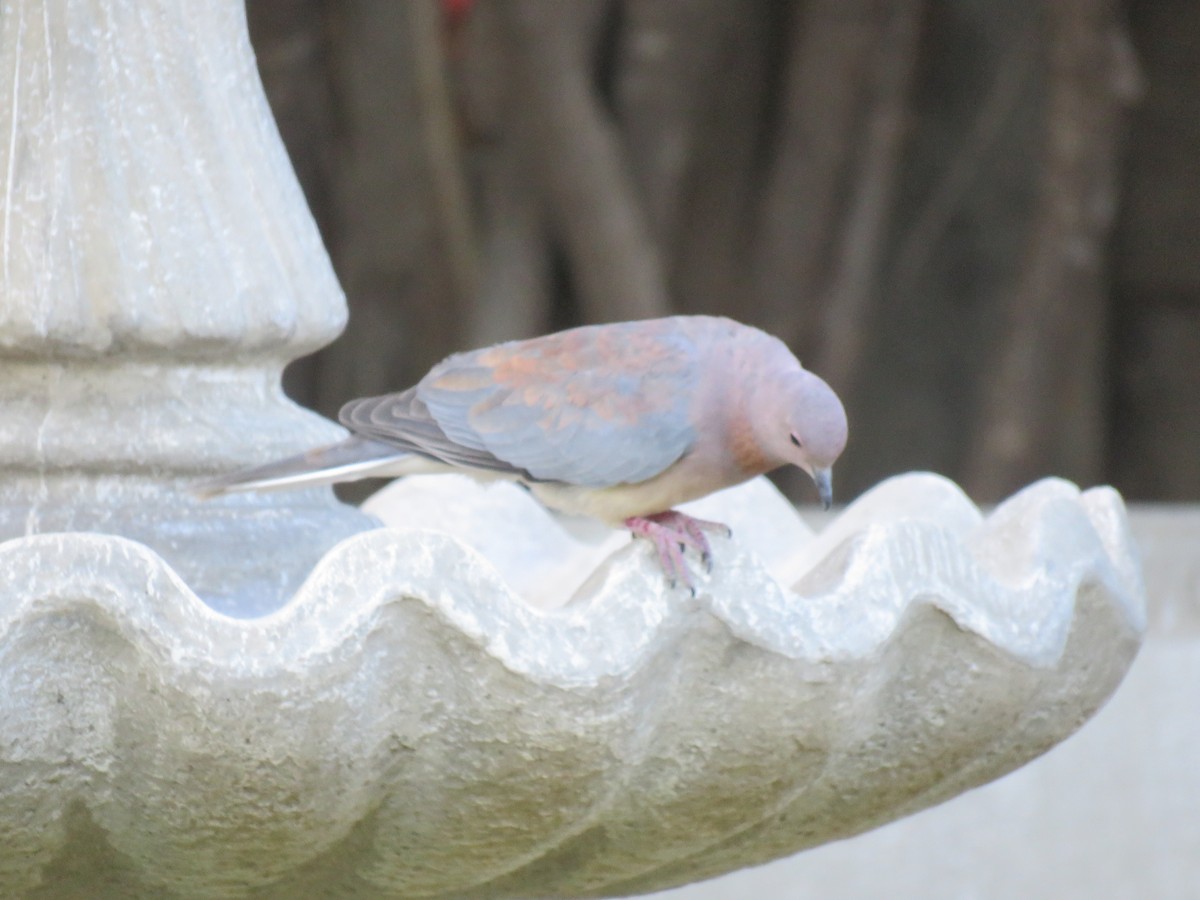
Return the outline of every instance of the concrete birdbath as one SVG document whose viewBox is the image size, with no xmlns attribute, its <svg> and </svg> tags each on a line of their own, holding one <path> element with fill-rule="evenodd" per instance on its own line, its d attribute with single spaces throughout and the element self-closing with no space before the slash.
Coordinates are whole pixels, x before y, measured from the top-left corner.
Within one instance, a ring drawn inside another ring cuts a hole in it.
<svg viewBox="0 0 1200 900">
<path fill-rule="evenodd" d="M 691 511 L 734 526 L 696 597 L 667 588 L 648 547 L 621 537 L 582 535 L 506 484 L 485 488 L 455 477 L 402 480 L 372 499 L 367 514 L 337 505 L 326 490 L 195 502 L 180 486 L 203 473 L 259 461 L 332 438 L 337 429 L 285 401 L 277 378 L 285 362 L 333 338 L 345 307 L 262 96 L 238 0 L 8 0 L 0 9 L 0 267 L 5 289 L 0 311 L 0 459 L 0 895 L 163 897 L 610 897 L 685 883 L 851 835 L 938 802 L 1020 766 L 1075 731 L 1113 692 L 1137 650 L 1144 616 L 1139 573 L 1117 494 L 1040 481 L 984 518 L 953 484 L 928 474 L 884 482 L 815 536 L 765 481 L 699 501 Z"/>
</svg>

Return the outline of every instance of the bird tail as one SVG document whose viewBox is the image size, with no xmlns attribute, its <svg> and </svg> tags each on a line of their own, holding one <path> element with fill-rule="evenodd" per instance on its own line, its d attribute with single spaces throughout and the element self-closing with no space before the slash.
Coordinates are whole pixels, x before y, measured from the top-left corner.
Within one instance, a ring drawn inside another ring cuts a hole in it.
<svg viewBox="0 0 1200 900">
<path fill-rule="evenodd" d="M 319 448 L 263 465 L 239 470 L 189 485 L 189 491 L 205 500 L 233 492 L 276 490 L 313 487 L 375 476 L 386 476 L 397 461 L 409 455 L 392 446 L 357 437 L 351 437 L 339 443 Z"/>
</svg>

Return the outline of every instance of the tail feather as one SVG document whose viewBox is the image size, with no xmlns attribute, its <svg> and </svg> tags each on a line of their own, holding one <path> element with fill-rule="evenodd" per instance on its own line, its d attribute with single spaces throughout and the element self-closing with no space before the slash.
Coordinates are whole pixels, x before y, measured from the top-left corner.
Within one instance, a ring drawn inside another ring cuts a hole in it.
<svg viewBox="0 0 1200 900">
<path fill-rule="evenodd" d="M 206 499 L 234 492 L 276 490 L 318 486 L 388 474 L 388 469 L 410 454 L 385 444 L 357 437 L 352 437 L 344 441 L 259 466 L 242 469 L 190 485 L 188 490 L 200 497 Z"/>
</svg>

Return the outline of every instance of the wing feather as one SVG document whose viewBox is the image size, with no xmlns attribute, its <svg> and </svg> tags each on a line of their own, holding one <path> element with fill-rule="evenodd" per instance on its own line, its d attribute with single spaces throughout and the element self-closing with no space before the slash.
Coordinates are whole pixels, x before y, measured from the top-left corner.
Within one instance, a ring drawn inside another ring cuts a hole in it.
<svg viewBox="0 0 1200 900">
<path fill-rule="evenodd" d="M 340 422 L 356 434 L 449 464 L 513 475 L 532 480 L 531 473 L 497 458 L 483 449 L 459 443 L 448 437 L 416 395 L 416 388 L 411 388 L 403 392 L 352 401 L 343 406 L 339 414 Z"/>
<path fill-rule="evenodd" d="M 553 481 L 589 487 L 641 482 L 663 471 L 687 453 L 697 438 L 689 413 L 698 375 L 697 350 L 684 328 L 674 318 L 573 329 L 533 340 L 511 342 L 447 358 L 409 391 L 348 402 L 338 417 L 354 433 L 450 464 L 510 474 L 529 481 Z"/>
<path fill-rule="evenodd" d="M 661 472 L 683 456 L 695 441 L 695 432 L 688 416 L 697 378 L 696 349 L 688 335 L 671 319 L 579 328 L 532 340 L 514 342 L 451 357 L 434 368 L 417 386 L 417 395 L 445 435 L 457 444 L 481 450 L 542 480 L 594 487 L 641 482 Z"/>
</svg>

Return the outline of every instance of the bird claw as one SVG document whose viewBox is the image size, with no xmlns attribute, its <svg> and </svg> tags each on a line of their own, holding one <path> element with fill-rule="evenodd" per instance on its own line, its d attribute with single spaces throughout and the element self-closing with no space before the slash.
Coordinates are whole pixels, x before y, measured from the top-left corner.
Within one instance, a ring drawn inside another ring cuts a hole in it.
<svg viewBox="0 0 1200 900">
<path fill-rule="evenodd" d="M 692 596 L 696 597 L 696 588 L 683 554 L 690 548 L 698 552 L 706 573 L 712 574 L 714 560 L 712 550 L 705 532 L 715 532 L 727 538 L 731 536 L 731 530 L 723 524 L 694 518 L 673 510 L 645 517 L 632 517 L 625 520 L 625 524 L 635 536 L 646 538 L 654 545 L 670 587 L 675 588 L 680 581 L 687 587 Z"/>
</svg>

